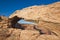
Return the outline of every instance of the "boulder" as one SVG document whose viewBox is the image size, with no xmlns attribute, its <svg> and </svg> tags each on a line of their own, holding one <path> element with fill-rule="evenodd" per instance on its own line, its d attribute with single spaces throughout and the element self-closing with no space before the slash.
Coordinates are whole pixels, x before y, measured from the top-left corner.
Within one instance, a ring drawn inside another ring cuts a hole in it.
<svg viewBox="0 0 60 40">
<path fill-rule="evenodd" d="M 22 29 L 12 29 L 10 36 L 7 38 L 5 39 L 8 40 L 20 40 L 21 30 Z M 10 30 L 11 30 L 11 29 L 10 28 Z"/>
<path fill-rule="evenodd" d="M 38 31 L 28 30 L 24 30 L 21 32 L 20 39 L 21 40 L 35 40 L 37 36 L 39 36 L 40 35 Z"/>
</svg>

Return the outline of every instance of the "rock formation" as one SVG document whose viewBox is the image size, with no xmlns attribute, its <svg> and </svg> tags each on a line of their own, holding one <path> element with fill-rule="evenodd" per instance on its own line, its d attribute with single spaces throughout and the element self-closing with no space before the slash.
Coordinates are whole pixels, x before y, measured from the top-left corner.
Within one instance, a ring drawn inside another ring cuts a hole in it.
<svg viewBox="0 0 60 40">
<path fill-rule="evenodd" d="M 4 16 L 0 16 L 0 28 L 7 28 L 11 26 L 11 22 L 10 22 L 9 18 L 8 18 Z"/>
<path fill-rule="evenodd" d="M 57 2 L 52 4 L 46 5 L 36 6 L 32 6 L 27 8 L 23 8 L 25 9 L 15 11 L 14 13 L 9 16 L 9 18 L 8 18 L 4 16 L 0 16 L 0 40 L 60 40 L 60 13 L 59 15 L 60 11 L 60 2 Z M 23 19 L 27 21 L 32 21 L 36 23 L 37 24 L 19 24 L 18 21 L 20 20 Z"/>
<path fill-rule="evenodd" d="M 9 18 L 13 18 L 14 20 L 14 17 L 17 17 L 17 19 L 20 18 L 18 19 L 22 18 L 27 21 L 31 21 L 35 22 L 38 26 L 38 29 L 42 27 L 43 27 L 50 30 L 51 31 L 56 35 L 58 35 L 60 38 L 60 2 L 55 2 L 57 3 L 53 3 L 48 5 L 34 6 L 28 7 L 21 10 L 19 10 L 15 11 L 12 15 L 9 16 Z M 17 21 L 17 20 L 16 19 L 16 21 Z"/>
<path fill-rule="evenodd" d="M 36 6 L 32 6 L 27 8 L 23 8 L 25 9 L 15 11 L 13 14 L 9 16 L 9 18 L 13 18 L 17 16 L 19 18 L 23 18 L 25 20 L 30 20 L 31 21 L 35 20 L 38 21 L 36 20 L 40 21 L 40 20 L 49 22 L 58 23 L 60 22 L 60 16 L 59 18 L 60 14 L 59 15 L 60 11 L 60 2 L 57 2 L 52 4 L 46 5 Z"/>
</svg>

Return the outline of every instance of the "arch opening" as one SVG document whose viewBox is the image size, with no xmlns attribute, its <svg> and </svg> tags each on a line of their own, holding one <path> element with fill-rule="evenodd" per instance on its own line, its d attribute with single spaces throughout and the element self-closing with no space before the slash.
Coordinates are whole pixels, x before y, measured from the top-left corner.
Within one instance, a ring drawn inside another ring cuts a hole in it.
<svg viewBox="0 0 60 40">
<path fill-rule="evenodd" d="M 16 16 L 12 18 L 10 18 L 12 27 L 14 28 L 21 24 L 28 24 L 29 25 L 30 24 L 35 25 L 35 23 L 34 22 L 30 22 L 23 19 L 25 18 L 20 18 Z"/>
</svg>

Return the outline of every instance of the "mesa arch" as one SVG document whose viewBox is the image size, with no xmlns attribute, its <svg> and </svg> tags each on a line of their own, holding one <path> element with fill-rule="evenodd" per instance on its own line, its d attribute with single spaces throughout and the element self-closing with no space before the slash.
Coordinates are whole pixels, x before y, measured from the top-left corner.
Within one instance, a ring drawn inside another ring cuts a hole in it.
<svg viewBox="0 0 60 40">
<path fill-rule="evenodd" d="M 60 2 L 55 2 L 57 3 L 53 3 L 48 5 L 34 6 L 28 7 L 21 10 L 18 10 L 14 12 L 14 13 L 9 16 L 10 19 L 12 19 L 13 23 L 15 19 L 15 22 L 16 22 L 21 19 L 23 19 L 29 21 L 35 21 L 39 26 L 48 28 L 50 30 L 55 33 L 60 37 Z M 15 18 L 17 19 L 16 21 Z"/>
</svg>

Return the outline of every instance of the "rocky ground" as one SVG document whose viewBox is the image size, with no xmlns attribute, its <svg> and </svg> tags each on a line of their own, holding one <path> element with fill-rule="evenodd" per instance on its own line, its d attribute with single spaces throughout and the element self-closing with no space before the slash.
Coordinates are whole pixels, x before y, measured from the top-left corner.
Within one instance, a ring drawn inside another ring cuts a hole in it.
<svg viewBox="0 0 60 40">
<path fill-rule="evenodd" d="M 60 15 L 59 14 L 60 13 L 60 2 L 55 3 L 47 5 L 46 6 L 44 5 L 43 6 L 33 6 L 33 7 L 29 7 L 22 10 L 17 11 L 14 13 L 9 18 L 4 16 L 0 16 L 0 40 L 60 40 Z M 36 22 L 36 24 L 20 24 L 18 23 L 19 20 L 23 19 L 28 21 L 33 21 Z M 40 13 L 41 12 L 42 14 L 41 15 L 38 15 L 37 13 Z M 39 9 L 39 8 L 42 8 L 42 9 Z M 29 14 L 31 13 L 31 16 Z M 32 14 L 35 13 L 35 15 Z M 51 15 L 49 13 L 52 13 Z M 50 8 L 52 8 L 51 10 Z M 48 12 L 47 10 L 49 10 Z M 37 12 L 35 12 L 36 10 Z M 24 14 L 25 12 L 26 14 Z M 24 14 L 23 16 L 22 14 Z M 25 17 L 24 15 L 26 15 Z M 55 12 L 54 12 L 55 9 Z M 48 7 L 50 7 L 48 8 Z M 39 11 L 40 10 L 40 12 Z M 20 12 L 22 12 L 20 13 Z M 21 14 L 21 13 L 23 13 Z M 56 13 L 58 13 L 56 14 Z M 32 10 L 33 9 L 33 10 Z M 44 9 L 45 9 L 45 10 Z M 37 10 L 38 10 L 38 11 Z M 33 15 L 33 16 L 32 16 Z M 29 16 L 29 17 L 28 16 Z M 48 20 L 47 20 L 48 19 Z"/>
<path fill-rule="evenodd" d="M 22 24 L 16 23 L 18 24 L 14 25 L 15 27 L 13 27 L 12 22 L 11 24 L 11 19 L 8 18 L 4 16 L 0 16 L 0 40 L 60 40 L 59 36 L 51 31 L 43 27 L 38 28 L 38 26 L 37 25 L 27 24 Z M 13 24 L 14 24 L 14 23 L 13 22 Z M 18 27 L 16 27 L 16 26 L 17 26 Z"/>
</svg>

